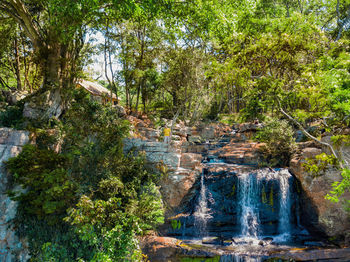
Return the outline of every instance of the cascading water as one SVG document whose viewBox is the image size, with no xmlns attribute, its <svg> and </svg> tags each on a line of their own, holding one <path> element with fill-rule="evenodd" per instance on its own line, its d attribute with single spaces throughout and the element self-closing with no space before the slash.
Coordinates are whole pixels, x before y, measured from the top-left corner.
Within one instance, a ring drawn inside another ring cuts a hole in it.
<svg viewBox="0 0 350 262">
<path fill-rule="evenodd" d="M 227 172 L 222 171 L 221 180 L 208 171 L 209 177 L 206 183 L 204 172 L 201 174 L 200 183 L 199 195 L 195 205 L 193 215 L 194 226 L 192 236 L 203 237 L 210 235 L 214 237 L 217 233 L 216 225 L 221 224 L 227 225 L 225 231 L 219 234 L 222 236 L 227 236 L 259 240 L 265 237 L 274 237 L 277 242 L 285 242 L 289 240 L 293 230 L 291 209 L 292 203 L 295 199 L 291 198 L 291 189 L 292 177 L 287 169 L 281 169 L 273 170 L 268 168 L 246 171 L 237 168 L 234 173 Z M 222 187 L 230 187 L 237 191 L 227 194 Z M 206 164 L 211 167 L 218 165 L 215 162 Z M 232 226 L 227 221 L 230 215 L 232 220 Z M 186 235 L 183 228 L 182 236 Z M 230 207 L 229 203 L 235 205 Z M 215 199 L 210 196 L 213 194 Z"/>
<path fill-rule="evenodd" d="M 258 194 L 258 182 L 251 173 L 244 173 L 238 176 L 239 180 L 239 189 L 241 209 L 241 215 L 240 219 L 241 227 L 241 235 L 244 237 L 258 237 L 259 225 L 258 202 L 260 200 Z"/>
<path fill-rule="evenodd" d="M 194 217 L 194 224 L 195 226 L 198 230 L 198 234 L 201 238 L 207 235 L 207 222 L 211 217 L 208 207 L 207 202 L 208 202 L 206 189 L 204 181 L 204 176 L 203 171 L 201 175 L 200 188 L 200 194 L 198 199 L 198 203 L 195 210 Z"/>
<path fill-rule="evenodd" d="M 290 239 L 291 233 L 291 211 L 290 190 L 290 185 L 289 187 L 291 176 L 289 172 L 285 170 L 281 170 L 279 174 L 280 188 L 280 201 L 279 222 L 279 232 L 281 236 L 282 240 L 288 241 Z"/>
<path fill-rule="evenodd" d="M 260 257 L 250 257 L 238 255 L 230 254 L 232 255 L 225 255 L 221 256 L 219 262 L 261 262 L 262 260 L 262 258 Z"/>
</svg>

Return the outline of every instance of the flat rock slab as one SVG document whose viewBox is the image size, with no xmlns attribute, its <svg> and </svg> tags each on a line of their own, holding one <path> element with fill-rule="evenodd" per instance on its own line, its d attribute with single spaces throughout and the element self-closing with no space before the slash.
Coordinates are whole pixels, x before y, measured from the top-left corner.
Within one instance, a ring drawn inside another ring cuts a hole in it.
<svg viewBox="0 0 350 262">
<path fill-rule="evenodd" d="M 289 259 L 293 259 L 297 261 L 346 261 L 350 261 L 350 248 L 345 248 L 341 249 L 328 249 L 306 250 L 292 250 L 283 254 L 283 255 L 278 256 L 278 255 L 275 257 L 280 257 Z"/>
<path fill-rule="evenodd" d="M 233 257 L 243 257 L 247 258 L 252 257 L 261 257 L 263 261 L 271 259 L 282 259 L 285 261 L 311 261 L 334 262 L 350 262 L 350 248 L 320 248 L 316 249 L 304 248 L 296 248 L 285 246 L 273 246 L 273 245 L 265 247 L 259 246 L 246 246 L 250 251 L 244 252 L 242 247 L 238 247 L 219 245 L 211 245 L 208 240 L 215 240 L 207 237 L 204 242 L 201 240 L 190 240 L 182 241 L 176 238 L 152 236 L 150 237 L 145 237 L 141 242 L 143 251 L 152 262 L 164 261 L 171 262 L 177 262 L 184 258 L 190 258 L 195 259 L 206 257 L 204 258 Z"/>
</svg>

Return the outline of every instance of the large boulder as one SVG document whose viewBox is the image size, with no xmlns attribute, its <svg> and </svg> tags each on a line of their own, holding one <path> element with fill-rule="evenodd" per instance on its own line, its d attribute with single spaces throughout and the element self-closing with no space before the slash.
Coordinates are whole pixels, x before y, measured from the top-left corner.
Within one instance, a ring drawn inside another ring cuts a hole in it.
<svg viewBox="0 0 350 262">
<path fill-rule="evenodd" d="M 350 193 L 345 193 L 340 199 L 339 203 L 333 203 L 324 198 L 332 189 L 332 184 L 337 181 L 341 181 L 342 178 L 339 170 L 329 168 L 324 173 L 317 176 L 306 172 L 303 165 L 306 161 L 307 158 L 312 158 L 323 152 L 321 149 L 313 147 L 307 147 L 302 149 L 300 153 L 293 158 L 290 163 L 290 170 L 300 182 L 302 190 L 301 202 L 302 201 L 301 207 L 302 211 L 301 222 L 316 233 L 322 233 L 329 237 L 342 239 L 350 237 L 350 222 L 348 213 L 344 210 L 343 201 L 350 198 Z"/>
<path fill-rule="evenodd" d="M 260 149 L 263 145 L 260 143 L 251 143 L 247 142 L 245 143 L 231 143 L 225 146 L 218 150 L 217 149 L 216 155 L 221 159 L 225 160 L 226 163 L 239 164 L 243 164 L 258 165 L 260 161 Z"/>
<path fill-rule="evenodd" d="M 50 119 L 54 117 L 59 118 L 62 113 L 64 109 L 64 103 L 62 98 L 61 89 L 54 89 L 52 90 L 48 90 L 42 93 L 38 93 L 32 96 L 31 99 L 24 104 L 23 116 L 30 119 L 39 120 L 46 120 Z"/>
<path fill-rule="evenodd" d="M 162 180 L 161 185 L 161 190 L 164 200 L 169 208 L 172 210 L 181 208 L 180 205 L 184 200 L 185 196 L 188 196 L 192 188 L 199 176 L 200 171 L 191 170 L 189 169 L 179 168 L 175 171 L 170 173 Z"/>
</svg>

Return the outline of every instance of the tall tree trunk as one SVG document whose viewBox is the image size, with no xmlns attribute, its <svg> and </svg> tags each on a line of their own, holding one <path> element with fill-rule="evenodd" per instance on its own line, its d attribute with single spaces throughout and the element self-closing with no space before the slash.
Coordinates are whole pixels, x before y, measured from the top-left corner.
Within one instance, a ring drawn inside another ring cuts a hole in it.
<svg viewBox="0 0 350 262">
<path fill-rule="evenodd" d="M 146 109 L 147 95 L 146 90 L 147 92 L 145 85 L 145 78 L 143 78 L 141 82 L 142 83 L 141 88 L 142 86 L 141 90 L 142 100 L 143 108 L 143 112 L 146 113 Z"/>
<path fill-rule="evenodd" d="M 60 71 L 61 45 L 57 42 L 59 41 L 51 40 L 51 44 L 48 45 L 47 49 L 42 52 L 42 57 L 45 62 L 43 70 L 44 70 L 44 87 L 49 88 L 60 88 Z"/>
<path fill-rule="evenodd" d="M 29 63 L 26 56 L 26 48 L 24 43 L 24 39 L 22 37 L 21 43 L 22 41 L 23 54 L 24 72 L 24 89 L 26 90 L 28 86 L 31 94 L 32 92 L 32 86 L 28 78 L 29 68 Z"/>
<path fill-rule="evenodd" d="M 138 112 L 139 98 L 140 97 L 141 83 L 139 82 L 137 91 L 137 95 L 135 108 L 136 112 Z"/>
<path fill-rule="evenodd" d="M 138 68 L 141 70 L 144 70 L 143 60 L 144 60 L 145 39 L 145 33 L 146 27 L 144 26 L 139 30 L 138 35 L 138 39 L 140 42 L 140 56 Z M 141 95 L 145 93 L 143 82 L 144 82 L 144 76 L 141 76 L 139 80 L 139 84 L 137 94 L 136 110 L 138 110 L 139 98 L 141 92 Z M 141 99 L 144 101 L 144 98 Z"/>
<path fill-rule="evenodd" d="M 17 90 L 22 90 L 21 76 L 20 71 L 20 56 L 19 52 L 17 36 L 16 38 L 15 36 L 14 45 L 15 62 L 14 65 L 15 71 L 17 83 Z"/>
<path fill-rule="evenodd" d="M 114 75 L 112 63 L 111 58 L 111 54 L 109 38 L 109 21 L 107 20 L 106 28 L 106 32 L 104 46 L 104 53 L 105 71 L 105 75 L 108 81 L 110 88 L 110 96 L 112 102 L 113 100 L 112 101 L 113 96 L 113 90 L 117 89 L 116 88 L 114 80 Z M 108 75 L 108 69 L 111 75 L 111 79 Z M 117 100 L 118 102 L 118 98 L 117 96 Z"/>
</svg>

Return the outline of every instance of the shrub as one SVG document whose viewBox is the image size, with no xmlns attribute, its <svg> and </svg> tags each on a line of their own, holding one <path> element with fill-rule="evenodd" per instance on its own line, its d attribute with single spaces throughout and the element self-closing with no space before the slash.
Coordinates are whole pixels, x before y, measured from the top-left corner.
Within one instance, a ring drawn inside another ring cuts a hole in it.
<svg viewBox="0 0 350 262">
<path fill-rule="evenodd" d="M 338 160 L 335 156 L 331 155 L 327 155 L 326 153 L 322 153 L 311 159 L 307 158 L 305 163 L 303 163 L 303 166 L 308 173 L 315 177 L 322 175 L 329 167 L 339 167 L 339 162 Z"/>
<path fill-rule="evenodd" d="M 55 223 L 59 217 L 65 213 L 66 208 L 74 202 L 76 185 L 69 177 L 66 170 L 67 158 L 52 151 L 47 149 L 40 149 L 33 145 L 26 145 L 17 157 L 9 159 L 6 165 L 8 170 L 14 174 L 14 182 L 20 184 L 26 191 L 12 192 L 12 199 L 25 203 L 24 208 L 28 213 L 36 215 L 40 218 L 46 218 L 49 223 Z"/>
<path fill-rule="evenodd" d="M 48 135 L 57 133 L 38 130 L 40 146 L 26 145 L 18 156 L 9 160 L 6 167 L 14 174 L 14 182 L 21 184 L 25 191 L 12 192 L 12 197 L 20 202 L 16 218 L 16 225 L 20 236 L 28 238 L 32 261 L 142 261 L 142 253 L 139 249 L 136 236 L 154 228 L 163 221 L 163 207 L 161 198 L 156 184 L 159 178 L 146 170 L 143 156 L 124 156 L 122 152 L 122 141 L 128 130 L 128 122 L 119 118 L 115 110 L 93 101 L 85 94 L 77 92 L 71 107 L 66 113 L 62 122 L 56 125 L 60 135 L 62 146 L 61 153 L 56 153 L 48 148 L 57 142 Z"/>
<path fill-rule="evenodd" d="M 257 134 L 255 138 L 258 141 L 266 143 L 262 150 L 268 163 L 273 166 L 284 166 L 288 165 L 291 158 L 296 149 L 296 145 L 295 140 L 293 136 L 293 130 L 286 120 L 270 119 L 264 126 Z"/>
<path fill-rule="evenodd" d="M 6 110 L 0 113 L 0 126 L 6 127 L 15 128 L 19 129 L 23 127 L 24 118 L 23 117 L 23 106 L 24 106 L 23 102 L 20 102 L 15 105 L 6 107 Z"/>
<path fill-rule="evenodd" d="M 327 194 L 325 198 L 331 201 L 336 203 L 339 202 L 341 196 L 346 192 L 350 192 L 350 169 L 343 169 L 341 175 L 343 180 L 334 182 L 332 185 L 333 190 L 328 194 Z M 343 203 L 345 210 L 349 211 L 350 213 L 350 200 L 346 199 L 343 199 Z"/>
</svg>

